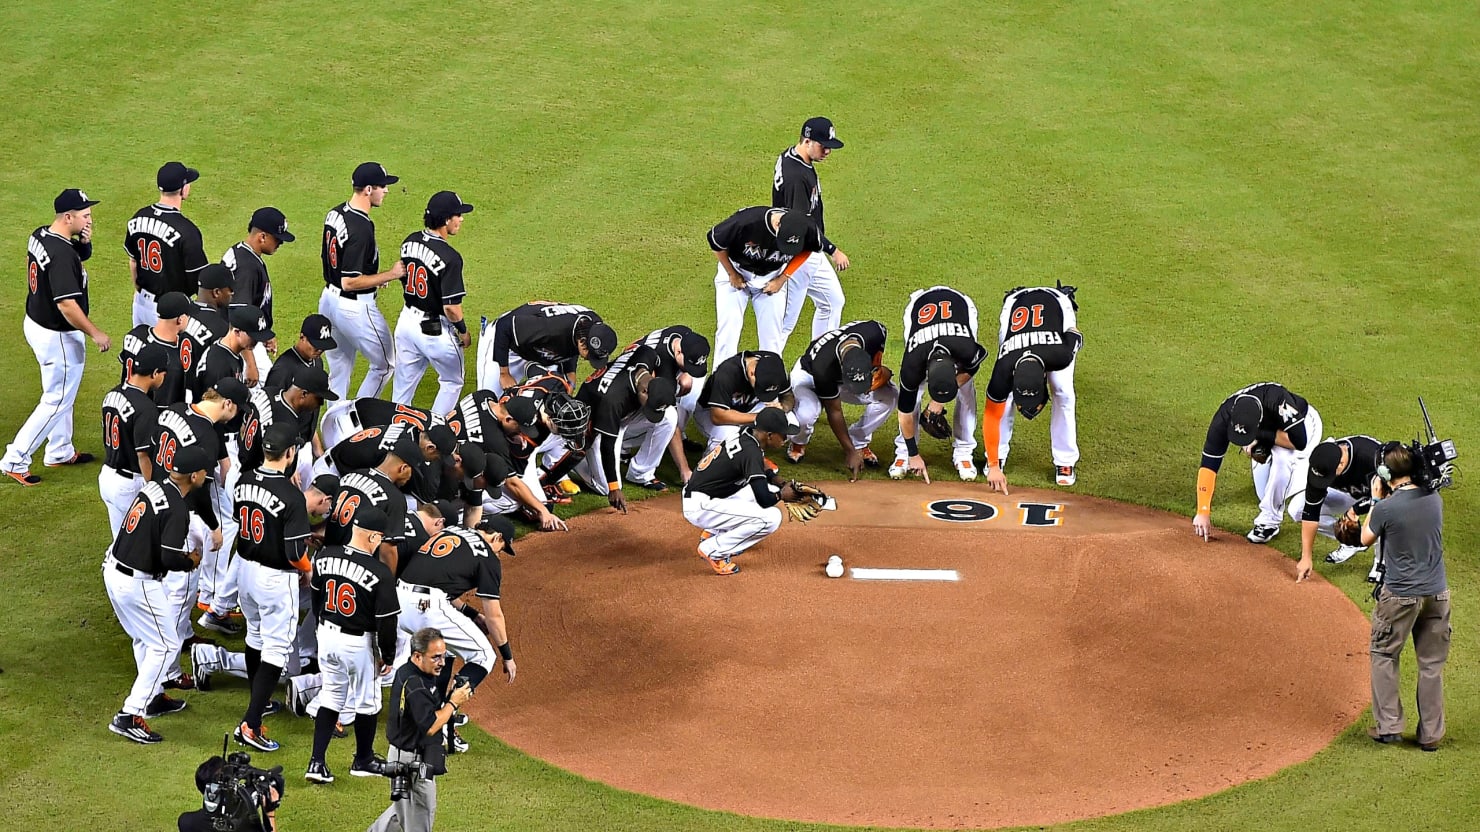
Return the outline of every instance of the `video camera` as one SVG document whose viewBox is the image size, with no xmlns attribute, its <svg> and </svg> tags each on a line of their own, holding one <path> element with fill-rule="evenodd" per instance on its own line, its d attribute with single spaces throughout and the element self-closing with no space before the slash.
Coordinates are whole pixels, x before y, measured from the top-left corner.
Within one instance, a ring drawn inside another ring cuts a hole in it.
<svg viewBox="0 0 1480 832">
<path fill-rule="evenodd" d="M 267 812 L 274 810 L 285 792 L 285 782 L 281 765 L 266 771 L 252 766 L 250 756 L 243 752 L 227 753 L 223 741 L 223 764 L 212 780 L 206 784 L 203 793 L 203 807 L 210 817 L 212 828 L 218 832 L 231 832 L 258 828 L 269 829 L 273 828 L 266 818 Z M 279 801 L 272 801 L 271 792 L 276 787 Z"/>
<path fill-rule="evenodd" d="M 1439 440 L 1434 429 L 1424 402 L 1420 396 L 1419 403 L 1424 422 L 1427 439 L 1426 443 L 1416 438 L 1411 447 L 1419 466 L 1412 479 L 1419 486 L 1429 490 L 1439 490 L 1453 485 L 1454 466 L 1453 461 L 1458 455 L 1453 440 Z"/>
</svg>

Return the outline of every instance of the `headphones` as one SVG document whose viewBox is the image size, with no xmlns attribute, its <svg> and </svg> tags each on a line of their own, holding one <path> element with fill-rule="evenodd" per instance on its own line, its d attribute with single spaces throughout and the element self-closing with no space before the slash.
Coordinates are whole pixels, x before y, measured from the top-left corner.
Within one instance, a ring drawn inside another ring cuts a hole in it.
<svg viewBox="0 0 1480 832">
<path fill-rule="evenodd" d="M 1386 463 L 1386 456 L 1391 452 L 1405 446 L 1400 442 L 1389 442 L 1384 444 L 1379 455 L 1379 461 L 1376 467 L 1376 474 L 1384 483 L 1390 483 L 1394 476 Z"/>
</svg>

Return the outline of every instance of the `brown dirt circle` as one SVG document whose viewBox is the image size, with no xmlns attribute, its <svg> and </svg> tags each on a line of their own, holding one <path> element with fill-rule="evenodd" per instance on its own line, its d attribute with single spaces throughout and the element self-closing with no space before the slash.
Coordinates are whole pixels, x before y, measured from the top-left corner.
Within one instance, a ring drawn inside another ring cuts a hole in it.
<svg viewBox="0 0 1480 832">
<path fill-rule="evenodd" d="M 1291 563 L 1277 552 L 1227 535 L 1206 545 L 1192 536 L 1187 518 L 1064 492 L 1021 490 L 1003 498 L 978 484 L 865 481 L 832 485 L 841 507 L 805 527 L 792 523 L 739 559 L 740 575 L 716 577 L 696 555 L 697 532 L 682 519 L 677 496 L 645 501 L 624 517 L 608 510 L 577 518 L 568 534 L 543 534 L 520 540 L 521 557 L 505 560 L 505 604 L 520 666 L 516 685 L 487 684 L 472 709 L 480 724 L 522 751 L 593 780 L 682 803 L 756 816 L 840 824 L 959 828 L 1056 823 L 1192 799 L 1268 774 L 1314 755 L 1362 713 L 1367 701 L 1366 621 L 1352 602 L 1324 580 L 1294 584 Z M 835 551 L 851 566 L 958 570 L 958 582 L 879 582 L 825 578 L 822 564 Z M 930 517 L 927 503 L 955 502 L 954 515 L 980 518 L 991 504 L 996 517 L 955 522 Z"/>
</svg>

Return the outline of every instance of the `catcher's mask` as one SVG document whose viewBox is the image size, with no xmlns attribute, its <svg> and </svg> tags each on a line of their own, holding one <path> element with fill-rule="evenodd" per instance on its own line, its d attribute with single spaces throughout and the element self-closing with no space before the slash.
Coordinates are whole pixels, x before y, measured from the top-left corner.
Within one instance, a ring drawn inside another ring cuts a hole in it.
<svg viewBox="0 0 1480 832">
<path fill-rule="evenodd" d="M 547 413 L 555 425 L 558 434 L 572 450 L 583 450 L 588 440 L 591 412 L 589 405 L 564 393 L 556 392 L 548 395 L 545 405 Z"/>
<path fill-rule="evenodd" d="M 1025 355 L 1015 365 L 1013 373 L 1013 394 L 1015 407 L 1025 419 L 1032 420 L 1043 410 L 1047 402 L 1046 374 L 1042 361 L 1033 355 Z"/>
<path fill-rule="evenodd" d="M 941 352 L 931 357 L 926 371 L 926 385 L 928 394 L 933 402 L 944 404 L 949 403 L 956 398 L 959 388 L 956 380 L 957 372 L 954 359 L 947 352 Z"/>
</svg>

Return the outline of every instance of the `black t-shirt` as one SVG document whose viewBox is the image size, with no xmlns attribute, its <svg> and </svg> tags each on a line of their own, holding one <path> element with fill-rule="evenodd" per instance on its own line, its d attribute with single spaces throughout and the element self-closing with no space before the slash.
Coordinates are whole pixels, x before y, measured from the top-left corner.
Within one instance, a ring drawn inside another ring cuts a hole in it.
<svg viewBox="0 0 1480 832">
<path fill-rule="evenodd" d="M 58 311 L 57 302 L 69 299 L 76 301 L 84 315 L 90 311 L 87 273 L 82 264 L 91 250 L 90 244 L 75 241 L 52 232 L 48 227 L 44 226 L 35 230 L 27 241 L 28 292 L 26 302 L 26 316 L 44 328 L 55 331 L 68 332 L 77 329 Z"/>
<path fill-rule="evenodd" d="M 423 543 L 401 572 L 400 579 L 405 582 L 444 590 L 450 598 L 458 598 L 470 590 L 475 590 L 478 597 L 499 600 L 501 584 L 501 565 L 498 557 L 491 552 L 476 532 L 454 526 L 449 526 Z"/>
<path fill-rule="evenodd" d="M 194 566 L 186 556 L 191 515 L 184 499 L 173 482 L 147 482 L 134 499 L 120 529 L 112 551 L 116 560 L 136 570 L 149 574 L 161 574 L 166 571 L 190 571 Z"/>
<path fill-rule="evenodd" d="M 210 263 L 205 252 L 201 233 L 196 225 L 176 208 L 157 204 L 142 208 L 128 221 L 124 249 L 135 264 L 138 287 L 156 295 L 174 291 L 193 297 L 198 292 L 198 272 Z"/>
<path fill-rule="evenodd" d="M 155 479 L 164 480 L 168 478 L 168 470 L 175 454 L 183 447 L 200 446 L 217 462 L 227 458 L 222 429 L 218 424 L 196 411 L 192 405 L 180 403 L 158 410 L 157 429 L 151 444 L 154 450 L 154 464 Z M 208 470 L 208 482 L 212 475 Z"/>
<path fill-rule="evenodd" d="M 443 306 L 461 303 L 466 291 L 463 280 L 463 261 L 461 256 L 446 240 L 431 231 L 423 230 L 409 235 L 403 242 L 400 249 L 400 258 L 406 266 L 406 274 L 402 279 L 405 306 L 420 310 L 435 319 L 443 314 Z"/>
<path fill-rule="evenodd" d="M 392 683 L 388 710 L 386 736 L 389 744 L 404 751 L 413 752 L 420 749 L 422 760 L 429 766 L 433 776 L 446 774 L 444 736 L 440 731 L 430 736 L 428 732 L 436 724 L 438 711 L 446 700 L 437 685 L 438 677 L 423 673 L 413 662 L 407 661 L 396 673 Z"/>
<path fill-rule="evenodd" d="M 326 285 L 342 289 L 341 278 L 346 277 L 373 275 L 379 273 L 379 252 L 375 237 L 375 225 L 368 215 L 352 207 L 346 202 L 330 210 L 326 216 L 321 257 L 323 275 Z M 374 293 L 373 288 L 353 292 L 345 291 L 343 295 L 351 297 Z"/>
<path fill-rule="evenodd" d="M 340 479 L 340 490 L 325 529 L 325 544 L 341 546 L 347 545 L 352 535 L 353 518 L 359 509 L 373 506 L 384 512 L 388 519 L 385 541 L 392 543 L 401 540 L 405 533 L 406 499 L 401 490 L 380 470 L 370 469 L 343 474 Z"/>
<path fill-rule="evenodd" d="M 292 385 L 297 373 L 306 368 L 314 368 L 325 371 L 325 363 L 322 356 L 306 362 L 295 348 L 290 348 L 281 353 L 272 366 L 267 375 L 265 382 L 267 386 L 285 389 Z M 317 409 L 315 409 L 315 424 L 317 421 Z"/>
<path fill-rule="evenodd" d="M 498 318 L 494 323 L 493 359 L 498 365 L 508 367 L 510 351 L 531 363 L 557 367 L 563 373 L 574 373 L 579 360 L 579 352 L 576 335 L 577 326 L 585 322 L 595 323 L 602 320 L 598 314 L 586 307 L 573 304 L 529 303 L 516 308 Z"/>
<path fill-rule="evenodd" d="M 233 273 L 234 281 L 231 307 L 252 307 L 260 310 L 269 328 L 273 327 L 273 297 L 270 279 L 264 260 L 244 241 L 236 244 L 226 251 L 221 261 Z"/>
<path fill-rule="evenodd" d="M 713 251 L 725 251 L 735 266 L 758 276 L 770 275 L 786 266 L 793 258 L 782 253 L 777 246 L 777 234 L 771 227 L 767 218 L 771 213 L 781 210 L 764 206 L 755 206 L 738 211 L 711 229 L 706 238 Z M 803 245 L 803 253 L 821 251 L 823 243 L 815 224 L 807 233 Z"/>
<path fill-rule="evenodd" d="M 229 332 L 229 324 L 226 316 L 227 310 L 217 308 L 197 301 L 190 313 L 190 318 L 185 330 L 199 345 L 208 346 L 217 342 Z"/>
<path fill-rule="evenodd" d="M 807 214 L 812 218 L 823 238 L 823 250 L 829 254 L 837 248 L 825 236 L 824 210 L 818 174 L 814 166 L 801 158 L 792 146 L 778 156 L 774 170 L 772 196 L 772 207 L 797 210 Z"/>
<path fill-rule="evenodd" d="M 1349 461 L 1346 470 L 1336 475 L 1325 488 L 1311 483 L 1306 489 L 1302 520 L 1316 522 L 1320 519 L 1322 507 L 1330 489 L 1342 492 L 1355 499 L 1354 510 L 1359 515 L 1367 512 L 1371 506 L 1371 481 L 1377 472 L 1377 467 L 1381 460 L 1383 443 L 1370 436 L 1352 435 L 1335 440 L 1349 451 Z"/>
<path fill-rule="evenodd" d="M 153 439 L 157 431 L 158 405 L 142 390 L 127 384 L 119 384 L 105 395 L 102 405 L 104 464 L 117 471 L 139 474 L 138 452 L 151 452 Z"/>
<path fill-rule="evenodd" d="M 324 547 L 314 559 L 310 584 L 315 610 L 320 622 L 328 622 L 347 630 L 374 633 L 379 632 L 382 619 L 399 617 L 399 604 L 395 588 L 395 579 L 390 569 L 373 554 L 360 552 L 341 544 L 331 544 Z"/>
<path fill-rule="evenodd" d="M 1041 360 L 1046 372 L 1062 371 L 1073 362 L 1082 343 L 1082 336 L 1077 332 L 1069 332 L 1068 322 L 1072 313 L 1072 301 L 1057 289 L 1043 287 L 1016 290 L 1005 299 L 1000 321 L 998 350 L 986 391 L 986 397 L 995 402 L 1004 402 L 1011 395 L 1013 372 L 1019 360 L 1029 354 Z"/>
<path fill-rule="evenodd" d="M 775 355 L 764 351 L 743 351 L 724 360 L 707 376 L 700 395 L 699 402 L 700 407 L 727 409 L 748 413 L 760 402 L 746 373 L 746 359 L 767 354 Z M 783 395 L 791 389 L 789 385 L 782 391 Z"/>
<path fill-rule="evenodd" d="M 701 493 L 716 498 L 726 498 L 751 485 L 756 478 L 768 479 L 770 474 L 766 471 L 764 452 L 748 427 L 709 451 L 700 461 L 685 489 L 685 494 Z"/>
<path fill-rule="evenodd" d="M 887 329 L 877 321 L 868 320 L 848 323 L 838 329 L 825 333 L 813 341 L 800 360 L 800 367 L 812 376 L 814 391 L 819 399 L 824 401 L 835 399 L 840 395 L 843 381 L 840 348 L 849 341 L 862 341 L 862 348 L 876 367 L 881 361 L 887 337 Z"/>
<path fill-rule="evenodd" d="M 1262 409 L 1262 417 L 1257 431 L 1256 442 L 1273 443 L 1277 431 L 1285 431 L 1296 447 L 1304 447 L 1307 441 L 1319 441 L 1319 437 L 1306 437 L 1303 423 L 1310 406 L 1306 400 L 1273 382 L 1263 382 L 1251 385 L 1233 393 L 1221 403 L 1211 420 L 1202 454 L 1201 466 L 1217 472 L 1229 445 L 1228 432 L 1235 399 L 1244 394 L 1254 395 L 1259 401 Z"/>
<path fill-rule="evenodd" d="M 298 551 L 297 543 L 307 539 L 311 532 L 304 494 L 285 474 L 267 468 L 243 473 L 234 490 L 234 507 L 240 528 L 236 550 L 241 557 L 271 568 L 285 570 L 294 568 L 290 554 Z"/>
<path fill-rule="evenodd" d="M 905 352 L 901 362 L 899 377 L 900 395 L 898 405 L 899 412 L 911 412 L 915 407 L 931 358 L 938 353 L 949 354 L 954 361 L 958 372 L 974 376 L 988 352 L 977 340 L 975 304 L 962 293 L 945 286 L 936 286 L 912 293 L 907 306 L 904 320 L 905 334 Z"/>
</svg>

